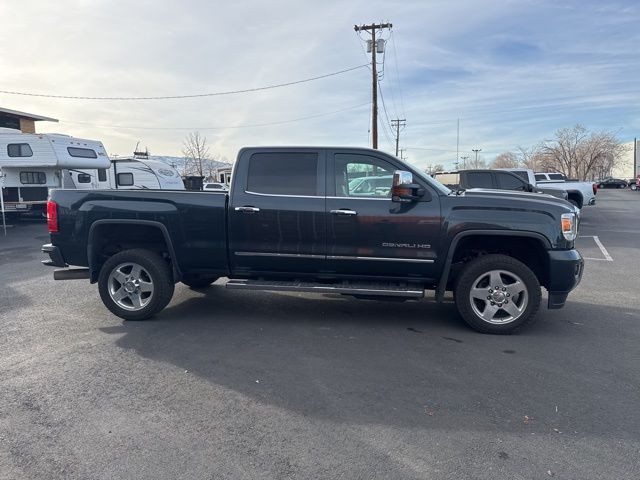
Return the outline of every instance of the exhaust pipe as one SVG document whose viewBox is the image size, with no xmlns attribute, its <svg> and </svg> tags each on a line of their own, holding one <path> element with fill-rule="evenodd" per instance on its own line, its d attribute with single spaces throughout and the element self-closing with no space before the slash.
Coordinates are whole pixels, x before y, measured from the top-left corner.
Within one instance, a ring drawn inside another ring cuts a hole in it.
<svg viewBox="0 0 640 480">
<path fill-rule="evenodd" d="M 59 269 L 54 271 L 54 280 L 67 280 L 90 279 L 90 272 L 88 268 L 76 268 L 74 269 Z"/>
</svg>

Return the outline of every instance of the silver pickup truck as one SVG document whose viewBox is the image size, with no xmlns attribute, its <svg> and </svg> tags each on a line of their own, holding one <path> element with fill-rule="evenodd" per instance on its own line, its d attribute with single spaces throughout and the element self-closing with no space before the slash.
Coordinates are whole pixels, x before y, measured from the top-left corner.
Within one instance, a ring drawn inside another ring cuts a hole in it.
<svg viewBox="0 0 640 480">
<path fill-rule="evenodd" d="M 517 169 L 506 169 L 524 179 L 533 185 L 547 189 L 552 189 L 565 190 L 568 195 L 568 200 L 577 207 L 581 208 L 586 205 L 595 205 L 596 201 L 597 185 L 592 182 L 573 181 L 567 180 L 563 174 L 559 173 L 549 173 L 535 172 L 530 169 L 519 168 Z"/>
</svg>

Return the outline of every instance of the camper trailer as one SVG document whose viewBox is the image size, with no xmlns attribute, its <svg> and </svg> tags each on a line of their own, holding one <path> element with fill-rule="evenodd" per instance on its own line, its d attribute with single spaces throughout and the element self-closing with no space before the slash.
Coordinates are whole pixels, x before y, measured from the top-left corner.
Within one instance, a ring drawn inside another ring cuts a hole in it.
<svg viewBox="0 0 640 480">
<path fill-rule="evenodd" d="M 177 170 L 163 162 L 137 156 L 133 158 L 124 158 L 112 159 L 110 167 L 106 169 L 69 169 L 64 173 L 74 185 L 76 189 L 161 189 L 184 190 L 185 186 Z"/>
<path fill-rule="evenodd" d="M 101 142 L 77 138 L 61 134 L 37 134 L 23 133 L 18 130 L 0 127 L 0 182 L 2 186 L 1 192 L 5 212 L 16 213 L 42 213 L 45 209 L 49 188 L 73 188 L 65 179 L 64 171 L 83 168 L 96 169 L 110 168 L 110 160 Z"/>
</svg>

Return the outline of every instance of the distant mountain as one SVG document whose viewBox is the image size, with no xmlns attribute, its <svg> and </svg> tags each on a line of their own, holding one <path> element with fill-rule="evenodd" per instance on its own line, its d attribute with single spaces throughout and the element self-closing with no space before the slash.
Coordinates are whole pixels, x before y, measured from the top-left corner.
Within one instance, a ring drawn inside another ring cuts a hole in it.
<svg viewBox="0 0 640 480">
<path fill-rule="evenodd" d="M 174 166 L 181 173 L 185 164 L 185 157 L 170 156 L 154 155 L 150 155 L 149 158 L 153 160 L 157 160 L 165 163 L 169 165 Z M 210 161 L 214 168 L 218 168 L 231 167 L 231 163 L 214 160 Z"/>
</svg>

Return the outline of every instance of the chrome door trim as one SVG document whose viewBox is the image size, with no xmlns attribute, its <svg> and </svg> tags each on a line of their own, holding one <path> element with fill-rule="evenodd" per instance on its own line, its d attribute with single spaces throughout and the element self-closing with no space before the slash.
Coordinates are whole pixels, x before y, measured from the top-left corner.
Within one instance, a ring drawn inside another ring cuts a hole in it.
<svg viewBox="0 0 640 480">
<path fill-rule="evenodd" d="M 269 257 L 292 258 L 322 259 L 326 259 L 325 255 L 309 254 L 278 253 L 260 252 L 238 251 L 233 254 L 237 256 L 246 256 Z"/>
<path fill-rule="evenodd" d="M 391 197 L 369 197 L 347 196 L 328 196 L 325 198 L 329 199 L 346 200 L 370 200 L 383 201 L 387 201 L 391 202 L 392 201 Z"/>
<path fill-rule="evenodd" d="M 271 194 L 254 192 L 245 190 L 244 193 L 252 195 L 270 197 L 274 197 L 297 198 L 327 198 L 324 196 L 320 196 L 300 195 L 278 194 Z"/>
<path fill-rule="evenodd" d="M 413 263 L 427 263 L 431 264 L 436 261 L 433 259 L 416 259 L 402 258 L 380 257 L 373 257 L 351 256 L 342 256 L 328 255 L 326 259 L 333 260 L 348 260 L 383 261 L 391 261 Z"/>
</svg>

